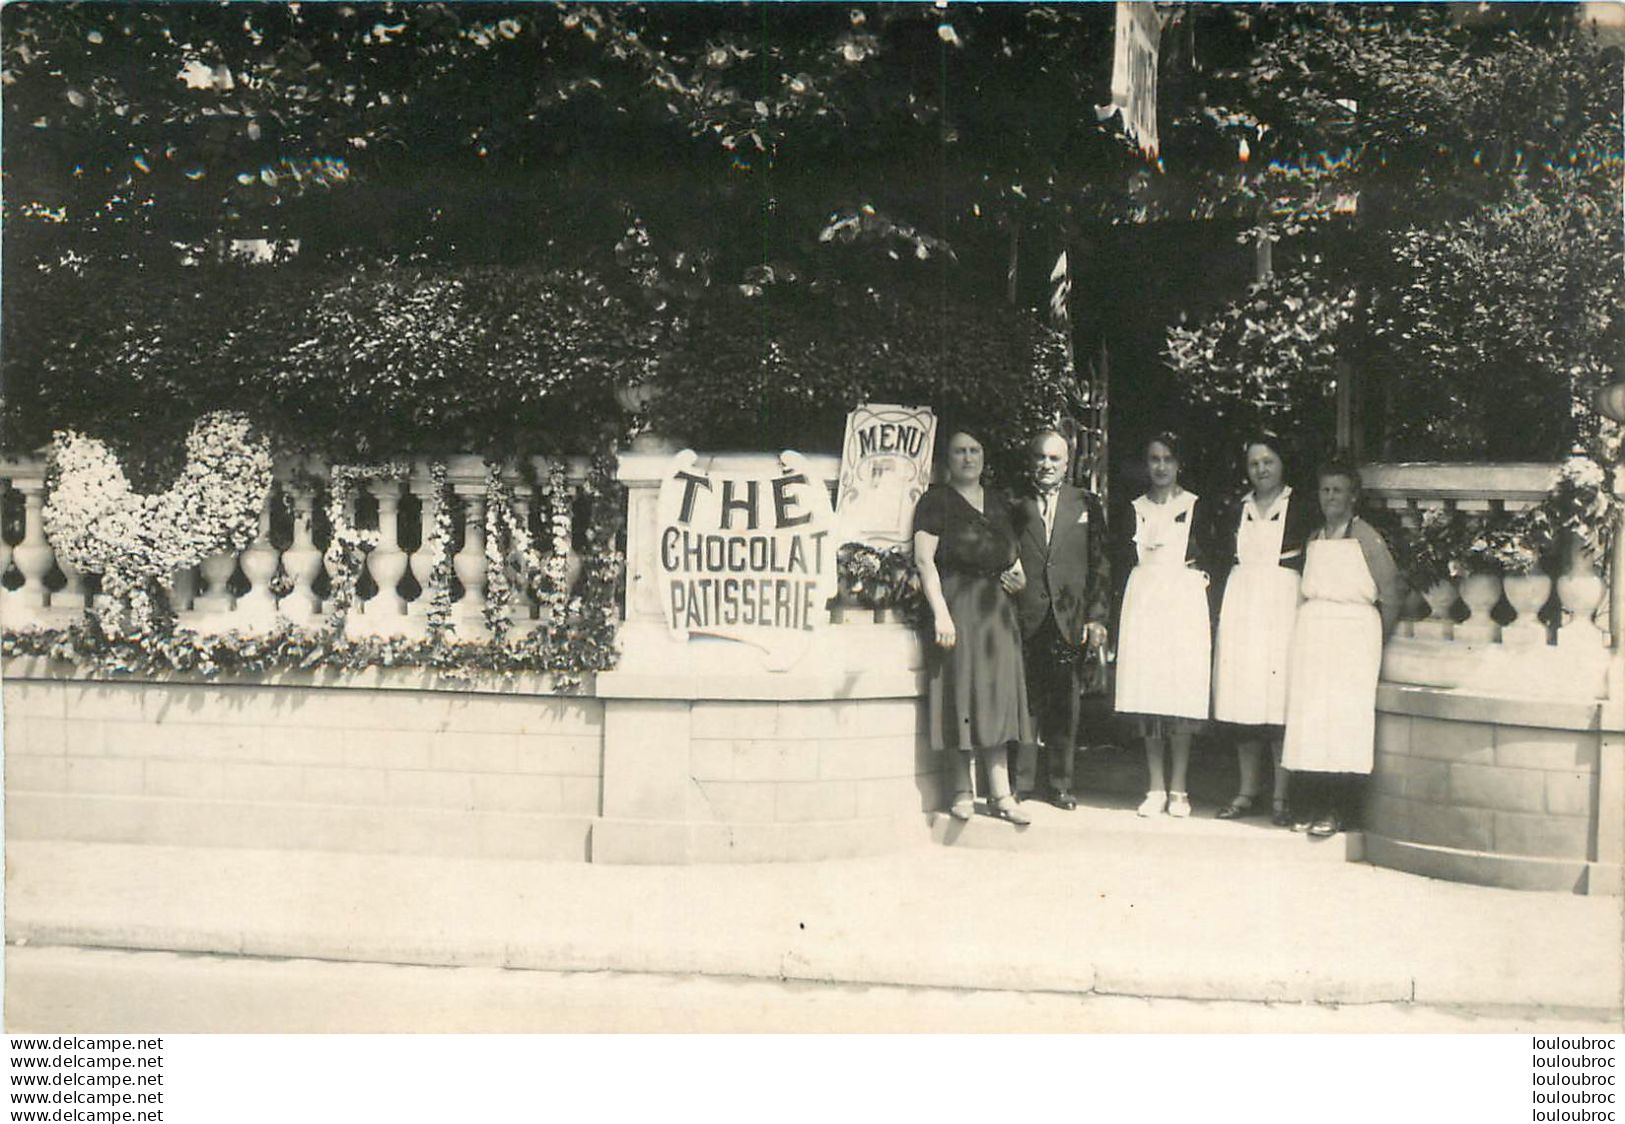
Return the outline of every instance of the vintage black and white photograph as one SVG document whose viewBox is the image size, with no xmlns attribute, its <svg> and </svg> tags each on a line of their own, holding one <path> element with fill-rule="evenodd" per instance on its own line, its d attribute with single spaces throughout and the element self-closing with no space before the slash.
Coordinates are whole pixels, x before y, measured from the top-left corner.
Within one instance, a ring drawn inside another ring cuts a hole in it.
<svg viewBox="0 0 1625 1124">
<path fill-rule="evenodd" d="M 1618 1034 L 1625 1011 L 1625 473 L 1624 7 L 1607 3 L 19 3 L 0 9 L 4 208 L 0 424 L 6 1032 L 13 1035 L 670 1032 Z M 1260 1074 L 1237 1073 L 1230 1097 L 1271 1111 Z"/>
</svg>

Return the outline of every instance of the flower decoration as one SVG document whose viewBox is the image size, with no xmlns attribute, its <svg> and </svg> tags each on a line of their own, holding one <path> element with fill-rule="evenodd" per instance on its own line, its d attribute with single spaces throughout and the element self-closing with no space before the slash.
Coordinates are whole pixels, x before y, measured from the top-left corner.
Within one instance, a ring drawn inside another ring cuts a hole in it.
<svg viewBox="0 0 1625 1124">
<path fill-rule="evenodd" d="M 343 625 L 367 551 L 376 545 L 378 532 L 354 526 L 355 491 L 362 480 L 404 477 L 410 466 L 405 462 L 334 466 L 329 473 L 327 510 L 332 531 L 326 558 L 333 584 L 326 627 L 310 629 L 284 622 L 268 633 L 201 633 L 154 617 L 115 631 L 78 623 L 65 628 L 7 629 L 0 641 L 0 655 L 39 656 L 121 674 L 183 671 L 211 675 L 226 671 L 253 673 L 290 668 L 431 667 L 448 676 L 545 672 L 558 693 L 580 688 L 585 674 L 614 668 L 618 658 L 616 640 L 625 557 L 622 539 L 626 496 L 615 478 L 615 457 L 607 452 L 596 457 L 576 499 L 561 466 L 550 471 L 545 489 L 552 551 L 545 563 L 538 560 L 527 531 L 514 538 L 527 559 L 528 581 L 546 573 L 548 603 L 556 608 L 544 629 L 507 641 L 450 643 L 453 507 L 445 462 L 431 462 L 424 549 L 432 560 L 427 584 L 429 635 L 425 638 L 345 638 Z M 576 514 L 585 507 L 586 562 L 579 594 L 569 589 L 567 560 Z M 262 498 L 228 545 L 208 550 L 241 550 L 257 530 Z M 510 509 L 498 517 L 503 532 L 511 536 L 521 522 Z M 59 506 L 60 527 L 70 528 L 79 512 L 71 503 Z M 497 506 L 510 502 L 506 484 L 499 481 Z M 86 466 L 74 461 L 74 447 L 63 463 L 77 471 Z M 105 469 L 105 460 L 87 461 Z"/>
<path fill-rule="evenodd" d="M 54 435 L 48 460 L 48 498 L 43 514 L 45 532 L 61 559 L 77 570 L 102 575 L 102 598 L 98 601 L 97 620 L 107 635 L 140 634 L 153 627 L 158 583 L 216 553 L 241 551 L 255 537 L 272 482 L 270 444 L 241 413 L 222 411 L 205 415 L 194 425 L 185 442 L 186 461 L 175 484 L 164 493 L 145 495 L 133 492 L 121 464 L 103 442 L 71 430 Z"/>
<path fill-rule="evenodd" d="M 1606 561 L 1622 509 L 1621 499 L 1610 485 L 1616 462 L 1580 450 L 1564 461 L 1542 506 L 1554 532 L 1560 530 L 1575 535 L 1583 550 Z"/>
<path fill-rule="evenodd" d="M 863 608 L 900 610 L 910 620 L 917 613 L 923 598 L 917 571 L 909 554 L 898 546 L 882 550 L 856 541 L 841 545 L 837 552 L 837 572 L 840 596 L 844 601 Z"/>
<path fill-rule="evenodd" d="M 348 613 L 353 604 L 357 581 L 366 556 L 378 543 L 378 530 L 357 527 L 354 518 L 356 491 L 362 481 L 376 479 L 402 479 L 411 469 L 406 461 L 394 460 L 372 464 L 333 465 L 330 470 L 327 510 L 331 536 L 324 558 L 330 581 L 329 626 L 335 635 L 342 636 Z"/>
<path fill-rule="evenodd" d="M 1512 515 L 1501 514 L 1486 521 L 1465 545 L 1460 556 L 1460 563 L 1467 572 L 1509 575 L 1527 575 L 1539 568 L 1543 559 L 1552 549 L 1554 541 L 1548 515 L 1542 506 Z"/>
</svg>

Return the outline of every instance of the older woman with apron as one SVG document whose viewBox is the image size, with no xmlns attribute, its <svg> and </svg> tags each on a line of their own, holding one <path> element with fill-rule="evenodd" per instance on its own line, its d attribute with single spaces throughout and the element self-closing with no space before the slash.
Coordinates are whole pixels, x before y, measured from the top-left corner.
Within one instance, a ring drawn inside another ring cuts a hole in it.
<svg viewBox="0 0 1625 1124">
<path fill-rule="evenodd" d="M 1213 681 L 1213 718 L 1242 728 L 1237 739 L 1240 784 L 1238 794 L 1217 815 L 1224 820 L 1259 814 L 1264 744 L 1272 746 L 1277 764 L 1274 786 L 1274 822 L 1286 826 L 1286 775 L 1279 766 L 1288 687 L 1288 666 L 1304 546 L 1316 519 L 1310 496 L 1297 494 L 1286 484 L 1279 437 L 1261 432 L 1245 445 L 1247 475 L 1252 486 L 1227 525 L 1234 545 L 1229 553 L 1234 564 L 1226 580 L 1219 619 Z"/>
<path fill-rule="evenodd" d="M 1390 551 L 1379 533 L 1354 513 L 1360 490 L 1359 473 L 1350 466 L 1334 463 L 1320 469 L 1318 493 L 1324 522 L 1309 538 L 1293 642 L 1283 763 L 1290 772 L 1295 827 L 1320 837 L 1334 835 L 1358 817 L 1366 777 L 1372 772 L 1374 760 L 1374 705 L 1384 642 L 1398 618 L 1405 588 Z"/>
<path fill-rule="evenodd" d="M 1180 448 L 1173 434 L 1159 433 L 1148 441 L 1144 450 L 1150 486 L 1118 521 L 1118 551 L 1125 569 L 1131 567 L 1123 598 L 1118 641 L 1115 710 L 1134 719 L 1145 744 L 1149 781 L 1147 795 L 1137 810 L 1142 817 L 1166 813 L 1177 818 L 1191 814 L 1186 782 L 1192 737 L 1207 717 L 1209 706 L 1211 626 L 1208 596 L 1206 522 L 1197 496 L 1179 486 Z M 1170 756 L 1165 773 L 1165 748 Z"/>
</svg>

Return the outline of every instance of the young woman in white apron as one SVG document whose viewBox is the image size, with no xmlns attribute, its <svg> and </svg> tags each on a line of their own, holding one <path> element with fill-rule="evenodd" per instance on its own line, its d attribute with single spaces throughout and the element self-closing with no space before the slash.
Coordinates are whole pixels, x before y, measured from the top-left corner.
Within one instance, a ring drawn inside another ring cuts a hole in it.
<svg viewBox="0 0 1625 1124">
<path fill-rule="evenodd" d="M 1179 444 L 1173 435 L 1162 432 L 1149 440 L 1144 451 L 1151 488 L 1132 503 L 1128 518 L 1119 519 L 1120 533 L 1133 536 L 1119 548 L 1124 561 L 1132 566 L 1123 598 L 1118 635 L 1115 709 L 1136 719 L 1146 750 L 1150 786 L 1137 814 L 1183 817 L 1191 814 L 1186 782 L 1192 736 L 1208 715 L 1211 662 L 1211 626 L 1207 593 L 1205 521 L 1196 495 L 1179 487 Z M 1165 749 L 1171 756 L 1165 774 Z"/>
<path fill-rule="evenodd" d="M 1372 772 L 1374 757 L 1374 706 L 1384 640 L 1397 620 L 1403 597 L 1403 583 L 1387 545 L 1372 527 L 1354 514 L 1360 489 L 1359 475 L 1352 467 L 1333 463 L 1320 469 L 1318 494 L 1325 524 L 1309 538 L 1292 650 L 1283 763 L 1290 772 L 1295 827 L 1306 827 L 1313 836 L 1330 836 L 1357 819 L 1364 794 L 1364 778 Z"/>
<path fill-rule="evenodd" d="M 1275 821 L 1286 825 L 1286 776 L 1279 766 L 1288 684 L 1288 667 L 1304 542 L 1315 521 L 1310 497 L 1294 493 L 1286 484 L 1278 437 L 1261 433 L 1246 444 L 1246 470 L 1252 489 L 1243 499 L 1228 528 L 1233 534 L 1232 567 L 1226 581 L 1219 620 L 1213 679 L 1213 719 L 1241 727 L 1237 742 L 1240 783 L 1237 795 L 1218 815 L 1226 820 L 1260 813 L 1264 746 L 1272 747 L 1277 765 L 1274 792 Z"/>
</svg>

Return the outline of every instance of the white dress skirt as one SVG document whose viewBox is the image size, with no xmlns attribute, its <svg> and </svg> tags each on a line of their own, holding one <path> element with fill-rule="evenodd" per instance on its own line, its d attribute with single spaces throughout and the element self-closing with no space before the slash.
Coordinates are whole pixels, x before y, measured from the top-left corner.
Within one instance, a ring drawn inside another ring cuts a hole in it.
<svg viewBox="0 0 1625 1124">
<path fill-rule="evenodd" d="M 1229 574 L 1221 606 L 1213 675 L 1213 717 L 1219 721 L 1244 725 L 1284 725 L 1286 717 L 1290 652 L 1299 596 L 1299 573 L 1279 564 L 1289 489 L 1284 490 L 1268 513 L 1259 513 L 1250 496 L 1245 502 L 1237 539 L 1238 564 Z"/>
<path fill-rule="evenodd" d="M 1206 575 L 1184 564 L 1196 497 L 1187 492 L 1160 505 L 1143 496 L 1135 502 L 1137 564 L 1128 578 L 1119 624 L 1115 710 L 1124 714 L 1205 720 L 1208 714 L 1211 665 L 1211 640 Z"/>
<path fill-rule="evenodd" d="M 1298 612 L 1291 653 L 1291 680 L 1282 763 L 1288 770 L 1370 774 L 1374 765 L 1375 697 L 1380 673 L 1383 643 L 1381 616 L 1376 604 L 1378 591 L 1358 540 L 1346 538 L 1309 542 L 1302 584 L 1304 601 Z"/>
<path fill-rule="evenodd" d="M 1232 570 L 1223 596 L 1214 669 L 1213 715 L 1219 721 L 1245 725 L 1283 725 L 1286 719 L 1291 644 L 1299 600 L 1299 574 L 1278 564 L 1243 564 Z"/>
</svg>

